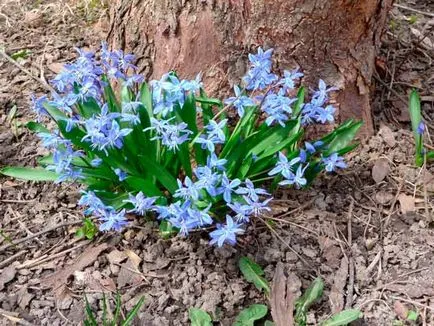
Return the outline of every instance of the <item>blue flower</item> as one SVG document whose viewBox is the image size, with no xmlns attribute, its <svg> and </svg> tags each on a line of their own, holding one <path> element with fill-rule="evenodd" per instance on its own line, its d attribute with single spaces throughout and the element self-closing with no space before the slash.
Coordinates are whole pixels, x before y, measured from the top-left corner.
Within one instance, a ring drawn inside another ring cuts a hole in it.
<svg viewBox="0 0 434 326">
<path fill-rule="evenodd" d="M 135 207 L 132 209 L 127 211 L 129 212 L 133 212 L 142 215 L 142 216 L 146 214 L 146 212 L 153 210 L 155 208 L 154 204 L 157 198 L 158 197 L 146 197 L 141 191 L 135 195 L 130 194 L 128 200 L 124 200 L 122 201 L 126 203 L 130 203 Z"/>
<path fill-rule="evenodd" d="M 260 195 L 268 195 L 268 194 L 264 189 L 260 188 L 255 188 L 254 185 L 251 180 L 247 179 L 245 181 L 245 187 L 239 187 L 235 192 L 238 194 L 245 195 L 254 201 L 257 201 L 259 197 L 257 196 Z"/>
<path fill-rule="evenodd" d="M 266 199 L 262 202 L 257 199 L 258 200 L 253 200 L 247 196 L 243 196 L 244 200 L 246 201 L 246 205 L 249 207 L 251 215 L 258 216 L 262 215 L 264 211 L 270 212 L 272 209 L 268 207 L 268 203 L 273 199 L 271 198 Z"/>
<path fill-rule="evenodd" d="M 207 167 L 209 167 L 211 169 L 215 168 L 216 169 L 222 171 L 226 170 L 225 169 L 225 165 L 227 162 L 227 160 L 225 159 L 219 159 L 216 154 L 212 152 L 207 158 Z"/>
<path fill-rule="evenodd" d="M 48 103 L 48 99 L 47 96 L 42 96 L 38 98 L 36 98 L 32 93 L 31 98 L 31 108 L 37 115 L 37 121 L 40 122 L 43 116 L 49 116 L 48 112 L 47 111 L 43 105 Z"/>
<path fill-rule="evenodd" d="M 59 109 L 60 111 L 70 113 L 71 115 L 72 111 L 71 107 L 74 103 L 73 99 L 69 96 L 63 96 L 63 97 L 56 93 L 52 93 L 52 96 L 53 100 L 49 102 L 49 104 Z"/>
<path fill-rule="evenodd" d="M 245 108 L 250 106 L 254 106 L 254 101 L 248 97 L 241 94 L 241 92 L 240 88 L 236 85 L 235 84 L 234 89 L 235 97 L 231 97 L 225 100 L 224 102 L 226 105 L 230 105 L 234 106 L 237 110 L 238 116 L 243 117 L 245 112 Z"/>
<path fill-rule="evenodd" d="M 324 108 L 318 108 L 316 118 L 315 116 L 316 121 L 323 123 L 323 124 L 327 122 L 333 123 L 334 122 L 334 118 L 335 108 L 331 105 L 329 105 Z"/>
<path fill-rule="evenodd" d="M 294 158 L 289 161 L 288 160 L 288 159 L 283 153 L 279 152 L 278 157 L 279 155 L 279 159 L 275 167 L 267 174 L 271 176 L 279 173 L 283 175 L 285 178 L 289 178 L 292 174 L 293 170 L 293 166 L 301 161 L 301 158 L 299 157 Z"/>
<path fill-rule="evenodd" d="M 292 104 L 298 99 L 291 99 L 284 95 L 281 89 L 277 94 L 273 93 L 266 96 L 264 100 L 263 99 L 262 109 L 268 116 L 266 120 L 267 126 L 271 125 L 274 121 L 278 122 L 281 126 L 285 127 L 285 123 L 289 118 L 292 113 L 291 103 Z"/>
<path fill-rule="evenodd" d="M 219 142 L 224 143 L 224 142 L 226 138 L 223 129 L 226 125 L 228 119 L 224 119 L 218 123 L 211 119 L 205 127 L 207 130 L 208 137 L 217 139 Z"/>
<path fill-rule="evenodd" d="M 423 134 L 425 130 L 425 124 L 421 121 L 418 125 L 416 132 L 419 135 L 423 135 Z"/>
<path fill-rule="evenodd" d="M 56 149 L 61 145 L 71 146 L 73 144 L 67 139 L 65 139 L 60 136 L 58 130 L 56 130 L 52 133 L 42 132 L 37 133 L 37 136 L 41 138 L 42 142 L 42 145 L 47 148 Z"/>
<path fill-rule="evenodd" d="M 178 179 L 177 178 L 178 188 L 173 196 L 176 198 L 181 198 L 185 200 L 189 199 L 195 201 L 199 200 L 199 190 L 202 188 L 199 183 L 195 183 L 187 176 L 186 175 L 184 182 L 184 186 L 183 183 Z"/>
<path fill-rule="evenodd" d="M 200 227 L 213 224 L 213 220 L 209 214 L 209 210 L 211 207 L 211 203 L 208 207 L 202 210 L 190 208 L 187 208 L 188 218 L 188 219 L 193 221 Z"/>
<path fill-rule="evenodd" d="M 114 173 L 117 175 L 120 182 L 124 181 L 128 176 L 127 173 L 119 168 L 115 168 L 117 169 L 114 169 Z"/>
<path fill-rule="evenodd" d="M 197 167 L 194 171 L 195 174 L 197 178 L 197 185 L 202 188 L 205 188 L 210 195 L 215 197 L 218 193 L 216 186 L 219 180 L 219 175 L 215 172 L 211 171 L 213 170 L 207 166 L 202 166 L 204 167 Z"/>
<path fill-rule="evenodd" d="M 219 193 L 223 193 L 223 197 L 227 204 L 232 202 L 232 192 L 234 192 L 241 183 L 242 182 L 238 179 L 229 180 L 229 179 L 226 174 L 224 172 L 221 181 L 221 186 L 218 190 Z"/>
<path fill-rule="evenodd" d="M 325 166 L 325 170 L 328 172 L 336 171 L 337 168 L 343 169 L 347 167 L 347 164 L 345 163 L 343 158 L 337 155 L 339 154 L 335 153 L 334 153 L 330 155 L 330 156 L 322 158 L 322 161 Z"/>
<path fill-rule="evenodd" d="M 232 216 L 226 215 L 226 224 L 217 224 L 217 229 L 209 234 L 211 238 L 210 244 L 215 246 L 215 243 L 218 247 L 222 247 L 225 242 L 231 245 L 236 245 L 236 235 L 244 233 L 244 230 L 240 228 L 241 225 L 233 221 Z"/>
<path fill-rule="evenodd" d="M 66 132 L 71 132 L 71 131 L 75 126 L 80 124 L 81 123 L 80 119 L 76 116 L 72 116 L 72 117 L 65 120 L 67 124 L 65 128 Z"/>
<path fill-rule="evenodd" d="M 125 209 L 122 210 L 118 212 L 117 212 L 113 210 L 104 210 L 101 215 L 102 216 L 99 216 L 101 222 L 102 222 L 99 227 L 100 231 L 107 231 L 114 230 L 118 232 L 126 225 L 128 224 L 128 223 L 125 217 Z"/>
<path fill-rule="evenodd" d="M 144 129 L 144 131 L 152 130 L 156 130 L 156 135 L 150 140 L 161 140 L 162 144 L 166 146 L 173 151 L 178 150 L 179 146 L 180 145 L 189 140 L 189 135 L 193 133 L 187 129 L 187 123 L 171 124 L 169 122 L 171 120 L 158 120 L 154 118 L 151 118 L 151 127 Z"/>
<path fill-rule="evenodd" d="M 181 87 L 182 87 L 184 91 L 194 93 L 198 91 L 202 88 L 203 88 L 203 84 L 201 80 L 202 77 L 200 73 L 199 73 L 194 80 L 189 80 L 191 81 L 185 80 L 181 81 Z"/>
<path fill-rule="evenodd" d="M 98 167 L 102 164 L 103 160 L 99 158 L 94 158 L 96 159 L 93 159 L 90 163 L 92 167 Z"/>
<path fill-rule="evenodd" d="M 236 202 L 232 203 L 228 203 L 228 207 L 235 213 L 236 213 L 235 218 L 237 222 L 248 223 L 250 219 L 250 215 L 252 214 L 252 210 L 250 206 L 239 202 Z"/>
<path fill-rule="evenodd" d="M 264 52 L 262 48 L 258 48 L 258 52 L 256 55 L 252 54 L 249 54 L 249 60 L 251 65 L 250 69 L 247 74 L 243 78 L 246 85 L 246 90 L 262 90 L 276 81 L 277 81 L 278 77 L 274 74 L 271 73 L 271 69 L 272 63 L 271 58 L 273 50 L 274 49 L 270 49 Z"/>
<path fill-rule="evenodd" d="M 340 88 L 334 87 L 327 87 L 326 83 L 321 79 L 319 81 L 318 90 L 314 91 L 313 96 L 312 94 L 312 99 L 315 101 L 321 106 L 328 100 L 328 93 L 334 91 L 338 90 Z"/>
<path fill-rule="evenodd" d="M 295 87 L 295 80 L 298 79 L 302 78 L 304 75 L 304 74 L 298 71 L 298 69 L 292 71 L 284 70 L 284 77 L 280 80 L 278 84 L 282 86 L 285 91 L 289 89 L 294 89 Z"/>
</svg>

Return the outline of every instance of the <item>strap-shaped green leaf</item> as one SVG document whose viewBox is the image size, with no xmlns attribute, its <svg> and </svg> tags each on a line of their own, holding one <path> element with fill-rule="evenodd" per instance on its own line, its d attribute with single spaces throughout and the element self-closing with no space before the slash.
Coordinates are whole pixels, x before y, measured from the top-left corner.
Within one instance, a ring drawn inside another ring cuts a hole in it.
<svg viewBox="0 0 434 326">
<path fill-rule="evenodd" d="M 267 315 L 268 311 L 268 309 L 266 305 L 260 304 L 252 304 L 247 308 L 241 311 L 239 315 L 238 315 L 234 324 L 234 326 L 254 326 L 255 321 L 259 320 L 263 318 Z"/>
<path fill-rule="evenodd" d="M 189 311 L 190 326 L 211 326 L 212 324 L 212 319 L 210 315 L 208 313 L 201 309 L 197 308 L 190 308 Z"/>
<path fill-rule="evenodd" d="M 4 175 L 20 179 L 32 181 L 55 181 L 58 179 L 59 175 L 54 172 L 50 171 L 40 168 L 18 167 L 5 167 L 0 169 L 0 173 Z"/>
<path fill-rule="evenodd" d="M 356 320 L 360 319 L 363 315 L 360 310 L 356 309 L 349 309 L 340 312 L 334 315 L 329 319 L 325 321 L 320 325 L 322 326 L 345 326 Z"/>
<path fill-rule="evenodd" d="M 263 277 L 264 273 L 261 267 L 249 258 L 247 257 L 241 257 L 239 261 L 239 267 L 243 275 L 247 281 L 254 284 L 258 290 L 264 290 L 267 294 L 271 291 L 267 280 Z"/>
<path fill-rule="evenodd" d="M 37 132 L 50 133 L 50 132 L 45 126 L 40 123 L 33 121 L 28 121 L 30 122 L 26 123 L 26 127 L 31 131 L 33 132 Z"/>
<path fill-rule="evenodd" d="M 363 122 L 359 121 L 360 122 L 354 122 L 345 128 L 339 128 L 333 132 L 335 135 L 328 145 L 325 155 L 327 156 L 335 152 L 337 152 L 348 146 L 355 137 Z"/>
</svg>

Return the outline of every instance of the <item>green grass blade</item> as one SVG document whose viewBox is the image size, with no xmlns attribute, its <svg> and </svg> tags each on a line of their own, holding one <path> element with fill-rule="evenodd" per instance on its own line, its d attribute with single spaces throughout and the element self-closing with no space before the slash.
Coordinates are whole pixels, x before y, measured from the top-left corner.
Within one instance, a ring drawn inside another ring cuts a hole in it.
<svg viewBox="0 0 434 326">
<path fill-rule="evenodd" d="M 55 181 L 58 179 L 59 175 L 54 172 L 50 171 L 40 168 L 16 167 L 5 167 L 0 169 L 0 173 L 4 175 L 20 179 L 32 181 Z"/>
<path fill-rule="evenodd" d="M 338 313 L 334 315 L 329 319 L 322 323 L 321 326 L 345 326 L 356 320 L 360 319 L 363 315 L 360 310 L 356 309 L 349 309 Z"/>
<path fill-rule="evenodd" d="M 123 326 L 129 326 L 132 322 L 135 317 L 139 311 L 145 300 L 145 297 L 141 297 L 132 310 L 127 314 L 126 319 L 120 324 Z"/>
</svg>

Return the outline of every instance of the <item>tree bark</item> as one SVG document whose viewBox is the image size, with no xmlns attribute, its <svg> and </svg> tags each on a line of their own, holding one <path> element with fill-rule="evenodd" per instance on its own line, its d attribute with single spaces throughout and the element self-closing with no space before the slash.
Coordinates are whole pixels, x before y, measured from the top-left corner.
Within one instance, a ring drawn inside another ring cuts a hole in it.
<svg viewBox="0 0 434 326">
<path fill-rule="evenodd" d="M 108 40 L 112 47 L 124 49 L 137 55 L 139 68 L 149 78 L 160 78 L 162 74 L 175 69 L 182 78 L 193 77 L 199 72 L 203 73 L 208 92 L 215 94 L 238 82 L 247 69 L 247 54 L 255 50 L 258 46 L 275 48 L 274 57 L 277 63 L 277 69 L 288 69 L 300 67 L 305 74 L 305 82 L 314 87 L 320 78 L 324 79 L 326 83 L 340 88 L 336 100 L 339 105 L 338 121 L 350 118 L 365 120 L 364 135 L 370 135 L 373 129 L 369 99 L 370 84 L 374 66 L 375 54 L 392 0 L 166 0 L 117 0 L 111 7 Z"/>
</svg>

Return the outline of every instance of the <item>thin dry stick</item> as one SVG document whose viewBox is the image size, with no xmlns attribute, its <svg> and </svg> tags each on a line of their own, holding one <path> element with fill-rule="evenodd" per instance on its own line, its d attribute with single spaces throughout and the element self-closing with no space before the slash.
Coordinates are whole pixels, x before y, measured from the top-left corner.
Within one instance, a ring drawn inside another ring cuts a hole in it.
<svg viewBox="0 0 434 326">
<path fill-rule="evenodd" d="M 51 92 L 55 93 L 55 90 L 46 82 L 42 79 L 33 75 L 30 71 L 25 68 L 2 50 L 0 50 L 0 55 L 2 56 L 9 62 L 18 68 L 24 73 L 36 81 L 41 84 L 42 87 Z"/>
<path fill-rule="evenodd" d="M 257 216 L 258 219 L 265 224 L 266 227 L 269 228 L 272 233 L 274 233 L 277 238 L 284 244 L 307 266 L 311 265 L 294 249 L 285 241 L 284 240 L 266 221 L 259 216 Z"/>
<path fill-rule="evenodd" d="M 59 257 L 63 256 L 72 251 L 80 248 L 89 244 L 90 242 L 91 241 L 86 241 L 73 247 L 65 250 L 56 254 L 54 254 L 50 256 L 45 255 L 39 258 L 38 260 L 30 262 L 31 263 L 21 265 L 17 267 L 17 269 L 30 268 L 36 267 L 37 266 L 41 264 Z"/>
<path fill-rule="evenodd" d="M 27 252 L 26 250 L 22 250 L 15 254 L 0 262 L 0 269 L 4 268 L 6 266 L 10 263 L 14 261 L 18 258 L 25 254 Z"/>
<path fill-rule="evenodd" d="M 355 273 L 354 260 L 352 252 L 352 218 L 354 206 L 354 200 L 351 196 L 351 201 L 347 217 L 348 238 L 349 254 L 348 265 L 349 263 L 349 281 L 347 289 L 347 298 L 345 306 L 347 310 L 351 308 L 353 303 L 354 283 Z"/>
<path fill-rule="evenodd" d="M 33 235 L 14 241 L 12 241 L 12 243 L 7 244 L 0 247 L 0 252 L 1 252 L 7 249 L 12 246 L 15 246 L 22 243 L 32 239 L 41 235 L 52 231 L 62 227 L 74 225 L 82 223 L 82 222 L 83 221 L 79 220 L 78 221 L 74 221 L 62 223 L 46 229 L 39 232 L 33 234 Z"/>
<path fill-rule="evenodd" d="M 398 4 L 394 4 L 395 7 L 406 10 L 417 13 L 427 16 L 432 17 L 434 17 L 434 13 L 426 12 L 416 9 L 402 5 Z"/>
<path fill-rule="evenodd" d="M 424 304 L 418 302 L 413 300 L 406 299 L 402 297 L 395 296 L 391 296 L 392 299 L 401 301 L 405 302 L 422 307 L 422 308 L 426 308 L 427 310 L 434 311 L 434 308 Z"/>
</svg>

